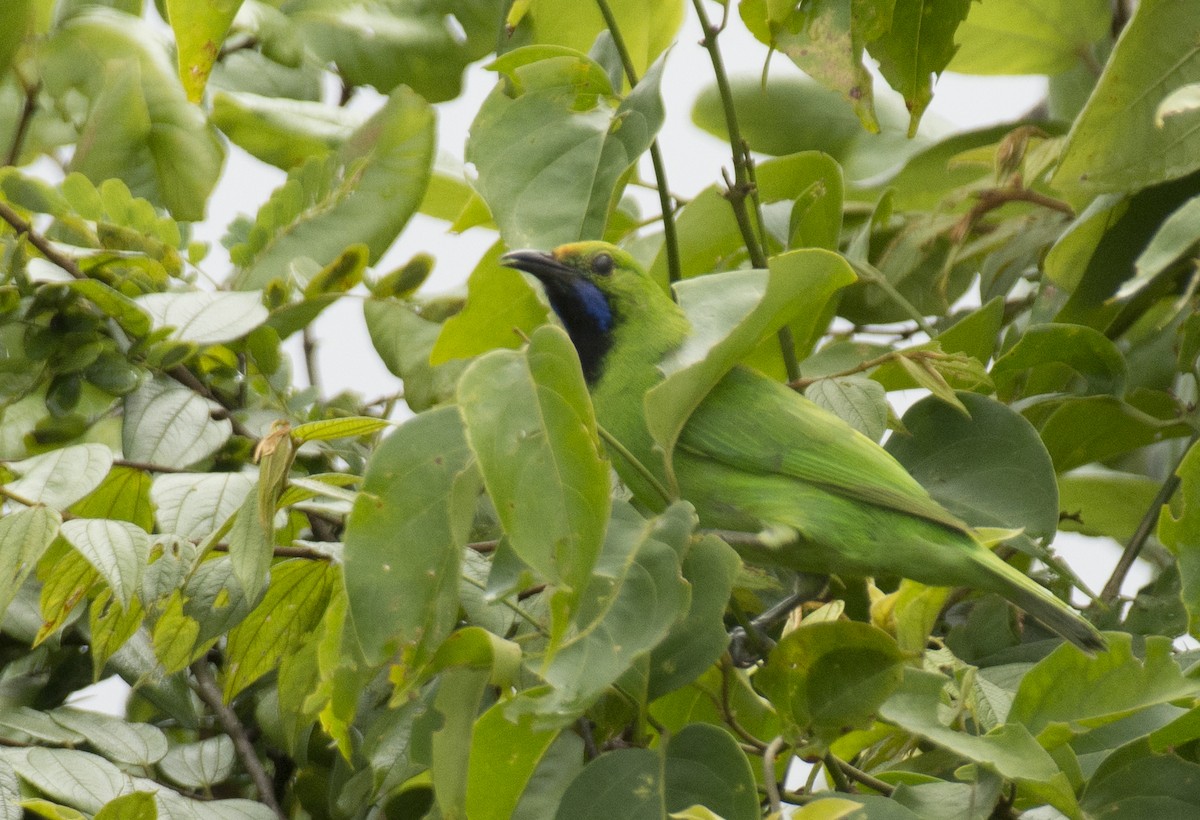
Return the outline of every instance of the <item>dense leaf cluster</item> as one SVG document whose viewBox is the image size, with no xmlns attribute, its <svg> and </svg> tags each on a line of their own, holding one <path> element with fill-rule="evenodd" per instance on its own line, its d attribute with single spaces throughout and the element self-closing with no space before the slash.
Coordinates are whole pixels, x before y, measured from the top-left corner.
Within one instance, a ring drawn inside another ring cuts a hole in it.
<svg viewBox="0 0 1200 820">
<path fill-rule="evenodd" d="M 0 818 L 717 817 L 993 817 L 1038 807 L 1070 817 L 1174 815 L 1200 810 L 1200 681 L 1185 636 L 1200 637 L 1200 456 L 1197 449 L 1200 247 L 1200 18 L 1188 0 L 813 0 L 809 2 L 670 0 L 157 0 L 5 0 L 0 40 Z M 785 381 L 887 448 L 944 506 L 1066 600 L 1079 582 L 1051 545 L 1061 530 L 1091 535 L 1089 561 L 1122 559 L 1088 605 L 1110 648 L 1091 657 L 1043 630 L 996 596 L 885 577 L 817 579 L 742 561 L 737 549 L 782 535 L 702 531 L 686 498 L 651 516 L 613 482 L 607 433 L 597 424 L 575 353 L 531 283 L 497 261 L 505 249 L 602 238 L 630 249 L 696 319 L 685 366 L 639 401 L 668 462 L 689 414 L 724 373 L 740 362 Z M 280 344 L 345 298 L 358 299 L 374 349 L 405 390 L 381 402 L 299 387 Z M 691 113 L 696 126 L 730 142 L 730 167 L 689 169 L 712 184 L 687 201 L 671 193 L 659 151 L 664 55 L 691 17 L 713 62 Z M 945 71 L 1050 76 L 1047 101 L 1018 122 L 957 134 L 919 121 Z M 465 299 L 421 294 L 434 260 L 422 254 L 392 272 L 378 263 L 416 212 L 497 237 L 469 275 Z M 191 227 L 204 218 L 230 142 L 288 174 L 255 215 L 228 225 L 229 271 L 211 270 Z M 436 104 L 461 95 L 464 70 L 492 54 L 496 83 L 476 114 L 459 168 L 434 156 Z M 742 27 L 812 78 L 771 70 L 762 82 L 730 82 L 720 55 L 728 27 Z M 71 707 L 72 693 L 115 674 L 133 689 L 124 720 Z M 864 54 L 905 101 L 906 111 L 875 95 Z M 1120 586 L 1139 555 L 1153 576 L 1131 601 Z M 914 387 L 929 394 L 898 417 L 887 394 Z M 382 102 L 365 118 L 345 106 L 365 86 Z"/>
</svg>

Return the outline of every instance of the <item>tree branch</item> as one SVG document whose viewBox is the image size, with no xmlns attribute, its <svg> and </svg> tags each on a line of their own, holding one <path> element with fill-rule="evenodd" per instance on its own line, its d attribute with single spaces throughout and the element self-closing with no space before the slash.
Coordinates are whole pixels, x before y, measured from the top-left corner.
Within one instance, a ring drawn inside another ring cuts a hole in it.
<svg viewBox="0 0 1200 820">
<path fill-rule="evenodd" d="M 725 21 L 719 26 L 713 26 L 701 0 L 692 0 L 704 34 L 702 45 L 708 51 L 716 79 L 731 147 L 734 176 L 732 183 L 726 175 L 726 190 L 722 196 L 730 203 L 752 265 L 756 268 L 767 269 L 768 263 L 763 244 L 754 229 L 746 202 L 747 198 L 756 194 L 753 170 L 753 161 L 747 144 L 741 134 L 727 73 L 717 40 Z M 785 325 L 777 332 L 788 381 L 794 381 L 800 376 L 791 329 Z M 728 3 L 724 12 L 728 15 Z"/>
<path fill-rule="evenodd" d="M 205 661 L 201 659 L 190 666 L 194 679 L 193 689 L 204 703 L 211 709 L 223 730 L 233 742 L 240 761 L 250 777 L 259 795 L 259 801 L 268 807 L 280 820 L 286 820 L 287 816 L 281 809 L 274 794 L 273 785 L 264 768 L 245 729 L 233 709 L 224 703 L 221 692 Z"/>
<path fill-rule="evenodd" d="M 664 231 L 664 238 L 667 254 L 668 275 L 670 283 L 678 281 L 682 277 L 676 227 L 674 219 L 674 208 L 668 186 L 665 167 L 657 138 L 650 143 L 649 151 L 656 180 Z M 635 87 L 639 80 L 636 69 L 618 26 L 616 18 L 607 0 L 595 0 L 612 38 L 631 88 Z"/>
<path fill-rule="evenodd" d="M 764 779 L 764 784 L 767 794 L 771 813 L 777 815 L 782 812 L 782 804 L 779 786 L 775 769 L 778 755 L 785 745 L 784 736 L 777 736 L 767 744 L 763 754 L 762 762 Z"/>
<path fill-rule="evenodd" d="M 1100 594 L 1099 601 L 1106 606 L 1111 606 L 1118 598 L 1124 581 L 1150 535 L 1153 533 L 1160 515 L 1162 506 L 1168 503 L 1180 484 L 1179 469 L 1183 461 L 1200 437 L 1199 433 L 1192 436 L 1179 458 L 1175 463 L 1124 549 L 1111 575 Z"/>
<path fill-rule="evenodd" d="M 5 161 L 5 165 L 14 166 L 18 163 L 33 116 L 37 109 L 37 98 L 41 88 L 41 83 L 40 79 L 31 86 L 26 86 L 22 79 L 20 83 L 25 91 L 25 97 L 21 113 Z"/>
</svg>

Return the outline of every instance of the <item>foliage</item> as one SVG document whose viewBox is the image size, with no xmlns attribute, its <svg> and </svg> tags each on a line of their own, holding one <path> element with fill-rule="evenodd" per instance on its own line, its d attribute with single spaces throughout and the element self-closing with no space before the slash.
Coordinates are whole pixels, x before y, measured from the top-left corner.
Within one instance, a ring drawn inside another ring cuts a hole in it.
<svg viewBox="0 0 1200 820">
<path fill-rule="evenodd" d="M 1200 638 L 1200 457 L 1196 453 L 1200 258 L 1200 20 L 1189 0 L 983 0 L 642 1 L 622 0 L 214 0 L 207 2 L 7 0 L 0 38 L 0 641 L 0 818 L 521 817 L 992 817 L 1045 806 L 1071 818 L 1200 812 L 1200 684 L 1185 636 Z M 575 354 L 530 283 L 497 262 L 504 249 L 602 237 L 625 246 L 702 317 L 677 377 L 646 397 L 651 430 L 668 458 L 691 411 L 737 358 L 786 381 L 887 448 L 944 506 L 998 540 L 1007 559 L 1067 598 L 1076 579 L 1051 544 L 1059 530 L 1122 542 L 1123 558 L 1087 611 L 1108 632 L 1109 650 L 1088 657 L 992 596 L 881 577 L 814 579 L 744 563 L 736 550 L 760 534 L 701 531 L 685 498 L 651 516 L 613 485 L 606 432 L 597 425 Z M 359 299 L 379 358 L 404 381 L 406 412 L 298 386 L 281 343 L 342 299 Z M 731 167 L 690 169 L 712 185 L 687 202 L 674 197 L 658 163 L 662 68 L 685 16 L 699 20 L 714 64 L 691 113 L 697 126 L 730 142 Z M 943 70 L 1051 76 L 1047 102 L 1018 123 L 909 141 Z M 428 256 L 388 273 L 379 261 L 416 212 L 496 234 L 458 299 L 423 294 Z M 232 143 L 288 172 L 257 214 L 227 226 L 231 269 L 199 271 L 209 248 L 192 240 Z M 487 60 L 496 80 L 464 143 L 471 178 L 434 162 L 436 104 L 460 96 L 466 67 Z M 811 76 L 729 84 L 719 57 L 723 30 L 742 26 Z M 115 674 L 134 690 L 124 719 L 68 706 L 72 693 Z M 874 96 L 866 55 L 907 102 L 907 113 Z M 1130 601 L 1120 584 L 1139 553 L 1155 575 Z M 365 86 L 382 100 L 365 119 L 344 107 Z M 643 216 L 636 186 L 658 189 L 668 212 Z M 929 395 L 898 416 L 888 395 L 915 387 Z"/>
</svg>

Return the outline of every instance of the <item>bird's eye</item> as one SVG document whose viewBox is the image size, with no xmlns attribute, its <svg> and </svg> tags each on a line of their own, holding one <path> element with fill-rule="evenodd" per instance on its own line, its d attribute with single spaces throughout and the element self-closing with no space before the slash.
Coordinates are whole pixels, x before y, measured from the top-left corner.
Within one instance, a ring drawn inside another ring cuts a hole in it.
<svg viewBox="0 0 1200 820">
<path fill-rule="evenodd" d="M 603 275 L 611 274 L 614 267 L 614 260 L 609 254 L 603 253 L 596 256 L 592 262 L 592 268 L 595 273 Z"/>
</svg>

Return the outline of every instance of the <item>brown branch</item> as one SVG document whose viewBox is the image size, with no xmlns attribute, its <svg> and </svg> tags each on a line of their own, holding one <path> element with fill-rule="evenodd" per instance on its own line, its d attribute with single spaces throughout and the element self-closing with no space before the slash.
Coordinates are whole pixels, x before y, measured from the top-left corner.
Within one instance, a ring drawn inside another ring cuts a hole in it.
<svg viewBox="0 0 1200 820">
<path fill-rule="evenodd" d="M 86 275 L 74 260 L 57 250 L 48 239 L 35 230 L 31 224 L 23 218 L 5 202 L 0 202 L 0 218 L 9 224 L 19 235 L 24 234 L 32 245 L 49 261 L 66 272 L 75 279 L 87 279 Z"/>
<path fill-rule="evenodd" d="M 1156 526 L 1163 506 L 1168 503 L 1180 484 L 1179 469 L 1183 461 L 1199 439 L 1200 435 L 1193 435 L 1156 495 L 1124 549 L 1114 570 L 1100 594 L 1099 601 L 1102 605 L 1111 606 L 1119 597 L 1121 588 L 1127 575 Z"/>
<path fill-rule="evenodd" d="M 37 98 L 41 88 L 41 83 L 40 79 L 31 86 L 25 87 L 25 99 L 22 109 L 5 162 L 6 166 L 15 166 L 19 161 L 33 116 L 37 109 Z"/>
<path fill-rule="evenodd" d="M 124 459 L 114 459 L 112 463 L 115 466 L 125 467 L 155 473 L 184 473 L 191 472 L 187 469 L 158 464 Z"/>
<path fill-rule="evenodd" d="M 204 703 L 211 709 L 223 730 L 233 742 L 240 761 L 257 789 L 260 802 L 267 806 L 280 820 L 286 820 L 287 816 L 277 802 L 272 783 L 259 759 L 247 732 L 234 710 L 224 703 L 221 692 L 205 660 L 201 659 L 190 666 L 194 679 L 193 689 Z"/>
<path fill-rule="evenodd" d="M 283 558 L 299 558 L 322 561 L 332 561 L 332 555 L 310 547 L 276 546 L 272 549 L 274 557 Z M 224 543 L 216 543 L 209 548 L 215 552 L 229 553 L 229 545 Z"/>
</svg>

